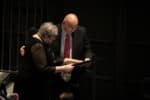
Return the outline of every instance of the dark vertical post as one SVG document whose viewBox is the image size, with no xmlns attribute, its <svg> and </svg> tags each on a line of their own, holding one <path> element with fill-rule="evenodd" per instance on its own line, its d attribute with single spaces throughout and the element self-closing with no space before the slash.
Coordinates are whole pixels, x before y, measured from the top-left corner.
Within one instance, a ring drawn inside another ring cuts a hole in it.
<svg viewBox="0 0 150 100">
<path fill-rule="evenodd" d="M 12 42 L 13 30 L 12 28 L 13 24 L 13 1 L 11 0 L 10 3 L 10 31 L 9 35 L 10 33 L 9 38 L 9 65 L 8 63 L 9 67 L 8 65 L 8 70 L 11 70 L 12 64 L 12 44 L 13 40 Z"/>
<path fill-rule="evenodd" d="M 21 10 L 19 0 L 18 2 L 18 6 L 20 6 L 16 9 L 18 9 L 18 20 L 17 33 L 17 49 L 16 47 L 17 51 L 16 49 L 17 53 L 16 68 L 16 70 L 17 72 L 20 66 L 19 65 L 20 60 L 19 59 L 19 50 L 20 46 L 19 48 L 20 44 L 20 31 L 21 33 L 20 28 L 21 28 L 20 25 L 21 14 Z"/>
<path fill-rule="evenodd" d="M 1 55 L 1 65 L 0 69 L 3 69 L 4 67 L 4 41 L 5 27 L 5 20 L 6 6 L 6 0 L 3 0 L 3 6 L 2 19 L 2 39 L 1 44 L 2 42 Z"/>
</svg>

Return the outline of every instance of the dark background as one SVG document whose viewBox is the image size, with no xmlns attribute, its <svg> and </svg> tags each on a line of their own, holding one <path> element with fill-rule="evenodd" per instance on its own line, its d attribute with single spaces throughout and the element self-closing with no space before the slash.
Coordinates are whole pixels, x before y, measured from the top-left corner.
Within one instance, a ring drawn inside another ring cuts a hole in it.
<svg viewBox="0 0 150 100">
<path fill-rule="evenodd" d="M 140 19 L 144 20 L 145 17 L 144 8 L 139 2 L 133 2 L 125 0 L 120 1 L 110 0 L 72 0 L 1 0 L 2 7 L 1 11 L 1 15 L 0 40 L 0 69 L 3 69 L 13 71 L 17 71 L 19 64 L 19 56 L 18 51 L 20 46 L 24 42 L 26 38 L 30 37 L 32 30 L 36 27 L 38 28 L 40 24 L 46 21 L 51 21 L 56 24 L 61 22 L 65 14 L 72 12 L 76 13 L 79 16 L 80 24 L 87 28 L 88 35 L 90 40 L 91 40 L 92 48 L 96 56 L 96 62 L 93 67 L 91 77 L 87 77 L 83 83 L 85 86 L 81 90 L 86 100 L 112 100 L 117 98 L 121 100 L 138 99 L 143 99 L 143 84 L 145 80 L 145 86 L 144 98 L 147 100 L 150 98 L 149 91 L 149 85 L 150 81 L 148 68 L 146 68 L 143 82 L 143 67 L 149 66 L 150 64 L 145 62 L 149 60 L 145 60 L 144 53 L 148 56 L 148 50 L 150 50 L 150 43 L 148 39 L 145 34 L 148 31 L 145 31 L 143 22 Z"/>
</svg>

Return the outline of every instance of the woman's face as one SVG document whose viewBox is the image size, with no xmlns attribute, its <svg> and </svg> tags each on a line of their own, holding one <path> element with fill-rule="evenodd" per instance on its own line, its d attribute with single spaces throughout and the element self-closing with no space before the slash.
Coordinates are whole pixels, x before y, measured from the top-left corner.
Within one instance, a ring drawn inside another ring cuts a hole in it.
<svg viewBox="0 0 150 100">
<path fill-rule="evenodd" d="M 55 41 L 56 36 L 44 36 L 43 39 L 44 43 L 49 44 L 53 43 L 54 39 Z"/>
</svg>

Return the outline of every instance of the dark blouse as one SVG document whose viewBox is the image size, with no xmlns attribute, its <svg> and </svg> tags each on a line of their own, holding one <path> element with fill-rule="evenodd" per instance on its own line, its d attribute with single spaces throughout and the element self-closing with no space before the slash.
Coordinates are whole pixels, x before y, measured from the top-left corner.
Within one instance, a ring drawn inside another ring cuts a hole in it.
<svg viewBox="0 0 150 100">
<path fill-rule="evenodd" d="M 26 43 L 25 54 L 25 55 L 22 59 L 22 64 L 20 70 L 21 74 L 25 75 L 25 77 L 27 73 L 28 75 L 26 76 L 32 75 L 33 77 L 33 74 L 37 76 L 36 74 L 40 75 L 40 78 L 43 74 L 44 76 L 49 74 L 51 75 L 55 73 L 55 69 L 56 67 L 54 66 L 62 64 L 63 60 L 62 58 L 55 58 L 55 56 L 52 50 L 50 45 L 47 45 L 43 43 L 40 40 L 33 38 L 31 40 Z"/>
<path fill-rule="evenodd" d="M 57 94 L 55 93 L 58 91 L 57 89 L 59 82 L 57 81 L 60 76 L 57 74 L 55 72 L 56 67 L 54 66 L 62 64 L 63 60 L 62 58 L 58 58 L 56 59 L 52 49 L 51 50 L 51 46 L 49 45 L 44 44 L 40 41 L 38 39 L 32 38 L 31 40 L 26 43 L 25 54 L 23 58 L 22 56 L 21 63 L 21 64 L 16 82 L 14 89 L 15 92 L 19 93 L 20 97 L 20 100 L 34 100 L 32 99 L 41 100 L 48 100 L 48 98 L 51 98 L 51 100 L 55 100 Z"/>
</svg>

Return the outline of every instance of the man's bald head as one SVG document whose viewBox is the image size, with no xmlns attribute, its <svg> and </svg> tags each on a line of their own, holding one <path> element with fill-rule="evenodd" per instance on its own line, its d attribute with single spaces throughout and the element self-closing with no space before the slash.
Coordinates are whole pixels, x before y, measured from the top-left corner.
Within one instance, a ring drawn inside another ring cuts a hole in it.
<svg viewBox="0 0 150 100">
<path fill-rule="evenodd" d="M 77 27 L 79 22 L 77 15 L 73 13 L 71 13 L 67 14 L 64 18 L 63 23 L 62 21 L 62 26 L 65 32 L 66 31 L 67 33 L 71 33 L 76 30 Z"/>
<path fill-rule="evenodd" d="M 74 25 L 78 25 L 78 19 L 77 15 L 73 13 L 68 13 L 70 14 L 67 14 L 64 18 L 63 22 L 67 22 L 73 24 Z"/>
</svg>

